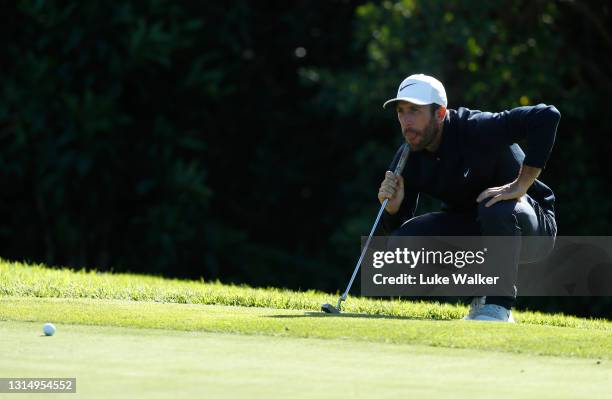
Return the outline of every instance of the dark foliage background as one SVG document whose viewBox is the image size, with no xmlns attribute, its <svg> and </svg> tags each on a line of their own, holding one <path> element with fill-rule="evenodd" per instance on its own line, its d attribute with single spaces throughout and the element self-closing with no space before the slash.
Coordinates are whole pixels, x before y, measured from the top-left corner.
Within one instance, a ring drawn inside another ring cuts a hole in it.
<svg viewBox="0 0 612 399">
<path fill-rule="evenodd" d="M 446 84 L 451 109 L 461 106 L 492 111 L 541 102 L 557 105 L 563 115 L 554 152 L 541 178 L 556 192 L 558 221 L 561 235 L 609 235 L 612 203 L 609 186 L 611 140 L 607 126 L 607 100 L 612 88 L 612 41 L 610 9 L 605 2 L 549 1 L 411 1 L 177 2 L 153 0 L 112 2 L 24 1 L 2 3 L 0 31 L 0 257 L 69 266 L 149 273 L 241 283 L 334 291 L 344 287 L 359 250 L 359 236 L 367 233 L 378 206 L 375 195 L 382 175 L 400 139 L 393 112 L 382 112 L 381 103 L 395 92 L 398 82 L 413 71 L 434 74 Z M 521 298 L 519 306 L 612 318 L 610 298 Z M 436 207 L 436 202 L 428 198 L 420 204 L 419 213 Z"/>
</svg>

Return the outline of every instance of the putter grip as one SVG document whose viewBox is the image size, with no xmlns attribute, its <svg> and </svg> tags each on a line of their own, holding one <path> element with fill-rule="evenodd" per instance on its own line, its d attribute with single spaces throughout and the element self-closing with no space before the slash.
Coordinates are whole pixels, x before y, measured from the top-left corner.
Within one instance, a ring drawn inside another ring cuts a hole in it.
<svg viewBox="0 0 612 399">
<path fill-rule="evenodd" d="M 404 142 L 403 147 L 403 149 L 395 169 L 394 174 L 397 176 L 401 175 L 402 172 L 404 168 L 410 152 L 410 148 L 408 144 Z"/>
</svg>

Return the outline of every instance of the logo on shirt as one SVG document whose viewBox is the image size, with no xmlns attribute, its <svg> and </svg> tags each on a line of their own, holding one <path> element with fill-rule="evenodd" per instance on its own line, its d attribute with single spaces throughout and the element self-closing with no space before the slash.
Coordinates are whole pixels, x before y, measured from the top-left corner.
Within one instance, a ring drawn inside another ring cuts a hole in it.
<svg viewBox="0 0 612 399">
<path fill-rule="evenodd" d="M 466 170 L 463 175 L 465 179 L 466 177 L 467 179 L 467 177 L 470 171 L 470 168 L 466 169 Z"/>
</svg>

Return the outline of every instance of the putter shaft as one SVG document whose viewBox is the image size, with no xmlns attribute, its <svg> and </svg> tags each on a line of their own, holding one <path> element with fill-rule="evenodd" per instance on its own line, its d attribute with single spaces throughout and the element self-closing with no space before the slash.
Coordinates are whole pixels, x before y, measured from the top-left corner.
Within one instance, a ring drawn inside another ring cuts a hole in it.
<svg viewBox="0 0 612 399">
<path fill-rule="evenodd" d="M 340 311 L 342 302 L 346 300 L 349 292 L 366 253 L 373 235 L 377 227 L 381 217 L 388 203 L 389 199 L 385 199 L 382 204 L 364 247 L 362 251 L 353 273 L 345 291 L 338 300 L 337 310 Z M 403 145 L 403 149 L 395 169 L 394 174 L 397 176 L 401 175 L 410 152 L 409 144 L 405 143 Z"/>
<path fill-rule="evenodd" d="M 346 300 L 348 294 L 363 260 L 368 248 L 373 235 L 377 227 L 383 212 L 389 200 L 385 199 L 382 204 L 370 233 L 362 251 L 353 273 L 346 289 L 338 301 L 338 310 L 342 309 L 341 308 L 341 302 Z"/>
</svg>

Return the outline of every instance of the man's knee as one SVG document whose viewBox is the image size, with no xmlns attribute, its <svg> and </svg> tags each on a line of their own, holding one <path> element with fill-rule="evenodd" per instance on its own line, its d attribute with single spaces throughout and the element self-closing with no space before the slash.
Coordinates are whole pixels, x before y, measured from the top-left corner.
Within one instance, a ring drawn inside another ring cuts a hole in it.
<svg viewBox="0 0 612 399">
<path fill-rule="evenodd" d="M 478 204 L 478 219 L 485 235 L 494 235 L 498 232 L 507 234 L 512 232 L 517 226 L 516 208 L 517 200 L 502 200 L 488 207 L 484 206 L 490 199 L 489 197 Z"/>
<path fill-rule="evenodd" d="M 390 236 L 420 236 L 422 232 L 422 226 L 417 223 L 411 223 L 409 219 L 409 221 L 405 222 L 402 226 L 392 232 Z"/>
<path fill-rule="evenodd" d="M 438 228 L 439 223 L 436 222 L 436 215 L 433 213 L 429 213 L 412 218 L 404 223 L 401 227 L 391 233 L 391 235 L 387 240 L 387 250 L 394 250 L 397 248 L 404 248 L 408 246 L 419 248 L 428 245 L 427 237 L 439 235 Z"/>
<path fill-rule="evenodd" d="M 500 201 L 488 207 L 485 206 L 490 199 L 488 198 L 479 203 L 478 208 L 478 216 L 480 220 L 498 220 L 512 217 L 516 213 L 515 210 L 517 204 L 517 200 L 506 200 Z"/>
<path fill-rule="evenodd" d="M 425 236 L 436 235 L 438 226 L 436 222 L 436 215 L 433 213 L 428 213 L 412 218 L 405 222 L 402 226 L 391 233 L 392 236 Z"/>
</svg>

